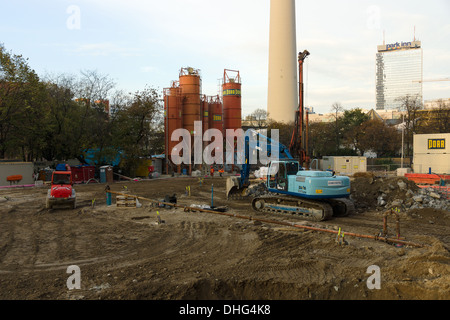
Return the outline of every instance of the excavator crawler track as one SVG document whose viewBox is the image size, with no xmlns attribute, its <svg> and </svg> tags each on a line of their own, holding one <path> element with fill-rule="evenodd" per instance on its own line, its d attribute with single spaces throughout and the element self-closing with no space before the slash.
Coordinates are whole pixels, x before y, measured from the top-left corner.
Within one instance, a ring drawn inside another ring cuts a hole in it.
<svg viewBox="0 0 450 320">
<path fill-rule="evenodd" d="M 331 219 L 333 215 L 333 208 L 329 203 L 321 201 L 309 200 L 295 197 L 274 195 L 267 195 L 254 198 L 252 202 L 252 206 L 255 211 L 271 213 L 278 213 L 300 215 L 304 220 L 323 221 Z"/>
<path fill-rule="evenodd" d="M 355 208 L 353 203 L 350 199 L 342 198 L 338 198 L 323 200 L 316 200 L 304 199 L 296 197 L 275 195 L 265 195 L 254 198 L 252 202 L 252 206 L 255 211 L 271 213 L 293 214 L 297 215 L 306 220 L 319 221 L 323 221 L 331 219 L 334 217 L 341 217 L 346 216 L 355 212 Z"/>
<path fill-rule="evenodd" d="M 228 200 L 245 200 L 249 198 L 251 197 L 248 195 L 244 195 L 240 193 L 230 193 L 228 196 Z"/>
<path fill-rule="evenodd" d="M 332 198 L 334 199 L 330 199 L 324 200 L 327 202 L 332 206 L 333 210 L 333 216 L 336 217 L 342 217 L 350 215 L 355 213 L 355 207 L 353 201 L 347 198 Z"/>
</svg>

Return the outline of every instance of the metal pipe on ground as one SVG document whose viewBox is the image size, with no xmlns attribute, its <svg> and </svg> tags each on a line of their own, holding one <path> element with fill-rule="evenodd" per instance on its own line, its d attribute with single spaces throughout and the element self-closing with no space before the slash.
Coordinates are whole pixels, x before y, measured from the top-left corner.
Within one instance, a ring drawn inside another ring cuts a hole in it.
<svg viewBox="0 0 450 320">
<path fill-rule="evenodd" d="M 251 216 L 243 216 L 235 214 L 192 207 L 187 207 L 182 205 L 178 205 L 173 203 L 168 203 L 133 195 L 112 191 L 107 191 L 113 194 L 126 196 L 131 197 L 142 200 L 174 207 L 183 208 L 186 213 L 190 211 L 195 212 L 201 212 L 210 213 L 232 217 L 265 223 L 270 224 L 274 224 L 315 231 L 336 234 L 338 234 L 338 231 L 334 230 L 327 229 L 308 226 L 300 225 L 294 223 L 272 220 L 263 219 L 259 218 L 255 218 Z M 418 243 L 402 240 L 380 236 L 367 235 L 349 232 L 345 232 L 346 236 L 361 238 L 371 239 L 379 241 L 390 242 L 404 245 L 408 246 L 421 248 L 426 246 L 426 245 Z"/>
</svg>

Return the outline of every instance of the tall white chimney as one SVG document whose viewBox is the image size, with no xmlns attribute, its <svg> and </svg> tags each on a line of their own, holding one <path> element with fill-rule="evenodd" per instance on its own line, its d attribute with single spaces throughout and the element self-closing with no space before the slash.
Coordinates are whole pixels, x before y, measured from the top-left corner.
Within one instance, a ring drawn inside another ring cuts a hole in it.
<svg viewBox="0 0 450 320">
<path fill-rule="evenodd" d="M 295 0 L 271 0 L 270 9 L 269 58 L 268 91 L 267 110 L 270 118 L 276 121 L 288 123 L 295 120 L 295 112 L 298 108 L 298 90 L 297 61 Z"/>
</svg>

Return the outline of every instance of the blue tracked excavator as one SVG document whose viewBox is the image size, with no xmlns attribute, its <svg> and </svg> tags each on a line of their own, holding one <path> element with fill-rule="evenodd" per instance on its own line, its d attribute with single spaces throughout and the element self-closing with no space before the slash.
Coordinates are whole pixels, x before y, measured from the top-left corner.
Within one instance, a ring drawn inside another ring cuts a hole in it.
<svg viewBox="0 0 450 320">
<path fill-rule="evenodd" d="M 334 217 L 352 214 L 355 210 L 354 204 L 350 199 L 350 178 L 345 176 L 337 176 L 330 171 L 304 170 L 301 165 L 308 162 L 306 142 L 306 131 L 304 123 L 303 88 L 303 62 L 310 53 L 306 50 L 298 55 L 299 64 L 300 84 L 299 93 L 300 97 L 299 108 L 296 112 L 294 129 L 289 149 L 278 143 L 280 156 L 278 160 L 270 162 L 267 173 L 264 193 L 255 196 L 252 201 L 252 208 L 256 211 L 262 212 L 292 214 L 298 215 L 307 220 L 321 221 L 330 219 Z M 250 184 L 250 172 L 249 157 L 250 151 L 248 139 L 245 140 L 245 163 L 242 167 L 240 177 L 230 177 L 227 181 L 227 199 L 245 198 L 250 196 L 249 188 Z M 294 160 L 293 155 L 300 160 Z"/>
<path fill-rule="evenodd" d="M 337 176 L 329 171 L 305 170 L 301 167 L 298 161 L 291 158 L 282 160 L 271 161 L 268 168 L 264 193 L 256 196 L 252 199 L 252 208 L 256 211 L 263 212 L 293 214 L 298 215 L 305 219 L 317 221 L 329 220 L 333 217 L 350 215 L 355 210 L 353 202 L 349 199 L 350 193 L 350 178 L 346 176 Z M 228 177 L 227 182 L 227 199 L 246 199 L 251 195 L 250 182 L 249 144 L 246 138 L 245 149 L 245 162 L 242 166 L 240 177 Z"/>
<path fill-rule="evenodd" d="M 292 160 L 271 161 L 268 170 L 266 184 L 267 190 L 266 194 L 254 197 L 252 201 L 252 206 L 254 210 L 261 212 L 295 214 L 300 216 L 305 219 L 317 221 L 329 220 L 333 217 L 346 216 L 353 213 L 355 209 L 353 202 L 349 199 L 350 193 L 350 178 L 346 176 L 337 176 L 329 171 L 303 170 L 300 166 L 298 161 Z"/>
</svg>

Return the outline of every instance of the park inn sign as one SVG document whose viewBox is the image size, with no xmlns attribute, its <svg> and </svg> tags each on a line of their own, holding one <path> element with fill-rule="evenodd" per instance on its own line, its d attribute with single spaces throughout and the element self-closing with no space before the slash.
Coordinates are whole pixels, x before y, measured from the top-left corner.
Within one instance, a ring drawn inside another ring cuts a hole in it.
<svg viewBox="0 0 450 320">
<path fill-rule="evenodd" d="M 378 46 L 378 52 L 382 52 L 398 50 L 409 49 L 416 49 L 421 48 L 421 41 L 415 41 L 411 42 L 398 42 L 391 44 L 382 45 Z"/>
</svg>

